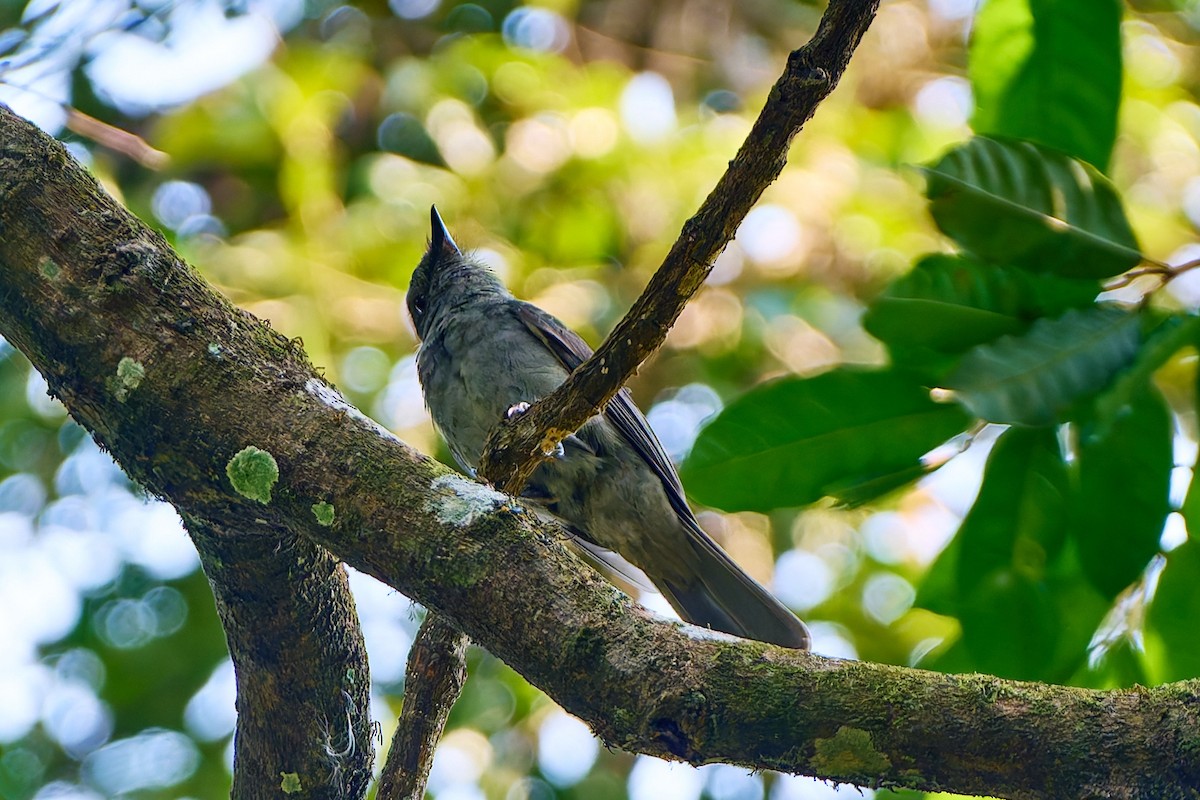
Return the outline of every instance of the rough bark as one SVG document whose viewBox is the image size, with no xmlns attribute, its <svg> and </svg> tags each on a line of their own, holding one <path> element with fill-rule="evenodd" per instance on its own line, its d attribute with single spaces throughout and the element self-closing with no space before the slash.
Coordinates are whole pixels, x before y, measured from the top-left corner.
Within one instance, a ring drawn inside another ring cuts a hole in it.
<svg viewBox="0 0 1200 800">
<path fill-rule="evenodd" d="M 246 533 L 239 529 L 228 529 L 184 512 L 184 521 L 201 554 L 235 667 L 238 711 L 232 796 L 236 798 L 279 798 L 281 789 L 294 788 L 306 797 L 355 798 L 364 796 L 371 777 L 372 753 L 367 658 L 344 568 L 329 552 L 309 540 L 295 537 L 284 528 Z"/>
<path fill-rule="evenodd" d="M 288 529 L 435 610 L 588 723 L 609 745 L 699 763 L 718 761 L 808 774 L 834 780 L 1024 798 L 1130 797 L 1162 799 L 1197 796 L 1200 779 L 1200 682 L 1102 692 L 830 659 L 726 637 L 653 618 L 567 551 L 555 526 L 539 521 L 517 501 L 460 477 L 403 444 L 349 406 L 311 368 L 300 349 L 214 292 L 152 232 L 116 204 L 52 139 L 0 108 L 0 333 L 27 355 L 71 412 L 139 483 L 175 504 L 186 517 L 242 537 L 277 537 Z M 225 471 L 230 459 L 250 444 L 272 454 L 280 475 L 266 504 L 237 494 Z"/>
<path fill-rule="evenodd" d="M 441 615 L 430 613 L 423 622 L 410 653 L 405 679 L 403 705 L 376 796 L 377 800 L 423 800 L 435 749 L 453 706 L 462 692 L 467 676 L 466 663 L 467 637 L 448 623 Z"/>
<path fill-rule="evenodd" d="M 248 504 L 219 498 L 230 486 L 216 457 L 228 446 L 202 429 L 222 413 L 259 414 L 251 397 L 226 397 L 225 411 L 204 402 L 200 395 L 237 393 L 235 374 L 255 373 L 258 381 L 270 381 L 275 365 L 242 363 L 240 358 L 294 350 L 291 345 L 214 293 L 153 233 L 112 200 L 56 143 L 0 105 L 0 301 L 3 335 L 30 357 L 74 415 L 134 478 L 162 497 L 208 494 L 204 507 L 178 502 L 214 592 L 237 673 L 239 716 L 235 747 L 235 795 L 240 798 L 278 797 L 282 787 L 299 788 L 313 797 L 343 797 L 343 789 L 366 789 L 374 755 L 367 735 L 369 676 L 364 644 L 342 567 L 323 549 L 287 533 L 286 523 L 253 513 Z M 211 511 L 240 504 L 240 512 Z"/>
</svg>

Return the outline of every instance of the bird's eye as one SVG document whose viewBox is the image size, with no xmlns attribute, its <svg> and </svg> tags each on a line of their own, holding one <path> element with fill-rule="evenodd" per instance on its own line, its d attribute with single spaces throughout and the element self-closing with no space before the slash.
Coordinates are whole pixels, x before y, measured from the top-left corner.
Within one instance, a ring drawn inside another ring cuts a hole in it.
<svg viewBox="0 0 1200 800">
<path fill-rule="evenodd" d="M 412 309 L 415 315 L 423 315 L 425 311 L 425 302 L 423 298 L 415 298 L 412 304 Z"/>
</svg>

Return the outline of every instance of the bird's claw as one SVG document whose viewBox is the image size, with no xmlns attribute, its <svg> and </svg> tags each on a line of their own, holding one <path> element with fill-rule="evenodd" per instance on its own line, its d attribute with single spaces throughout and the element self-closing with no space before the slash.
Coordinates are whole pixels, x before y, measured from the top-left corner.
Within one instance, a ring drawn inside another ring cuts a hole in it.
<svg viewBox="0 0 1200 800">
<path fill-rule="evenodd" d="M 504 416 L 506 421 L 512 420 L 514 418 L 527 412 L 531 406 L 529 402 L 521 401 L 509 407 L 506 411 Z M 553 449 L 545 451 L 545 455 L 557 459 L 563 459 L 566 457 L 565 448 L 562 442 L 557 442 Z"/>
</svg>

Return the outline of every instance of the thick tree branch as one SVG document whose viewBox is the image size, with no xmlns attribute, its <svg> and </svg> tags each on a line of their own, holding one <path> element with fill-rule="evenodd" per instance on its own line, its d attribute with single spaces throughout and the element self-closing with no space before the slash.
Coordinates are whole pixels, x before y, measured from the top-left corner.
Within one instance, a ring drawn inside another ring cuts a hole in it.
<svg viewBox="0 0 1200 800">
<path fill-rule="evenodd" d="M 489 438 L 478 472 L 503 490 L 517 494 L 538 464 L 554 452 L 554 447 L 607 404 L 646 359 L 662 345 L 671 326 L 710 273 L 715 259 L 731 240 L 748 211 L 783 169 L 792 139 L 837 84 L 876 11 L 880 0 L 831 0 L 812 40 L 790 55 L 786 69 L 775 84 L 754 126 L 724 174 L 694 216 L 690 218 L 645 291 L 592 357 L 581 365 L 559 389 L 534 404 L 527 412 L 499 425 Z"/>
<path fill-rule="evenodd" d="M 519 502 L 463 478 L 408 447 L 348 406 L 312 369 L 300 350 L 211 290 L 153 233 L 117 205 L 54 141 L 0 107 L 0 333 L 27 355 L 71 411 L 137 480 L 194 519 L 241 536 L 277 536 L 284 528 L 309 539 L 438 612 L 587 723 L 608 743 L 625 749 L 700 763 L 717 761 L 810 774 L 835 780 L 1024 798 L 1171 798 L 1195 796 L 1200 778 L 1200 682 L 1102 692 L 827 659 L 654 619 L 568 552 L 558 529 L 522 509 Z M 247 444 L 272 453 L 280 474 L 266 503 L 234 493 L 224 468 Z M 121 377 L 125 357 L 142 365 L 136 386 Z"/>
<path fill-rule="evenodd" d="M 240 799 L 279 799 L 282 786 L 295 788 L 307 797 L 336 799 L 362 797 L 371 779 L 372 754 L 369 708 L 370 684 L 365 647 L 343 566 L 327 551 L 307 539 L 298 539 L 285 529 L 263 530 L 260 526 L 248 535 L 185 513 L 184 521 L 200 552 L 235 667 L 238 709 L 232 796 Z"/>
<path fill-rule="evenodd" d="M 429 613 L 421 626 L 409 656 L 404 689 L 403 707 L 389 751 L 376 796 L 378 800 L 422 800 L 435 750 L 451 710 L 461 693 L 467 677 L 466 664 L 467 637 L 455 628 L 441 615 Z"/>
<path fill-rule="evenodd" d="M 369 675 L 365 646 L 343 568 L 326 550 L 279 527 L 224 515 L 190 514 L 187 505 L 178 505 L 212 587 L 236 673 L 239 711 L 235 744 L 234 796 L 241 798 L 278 798 L 284 785 L 316 798 L 361 797 L 370 781 L 373 754 L 369 733 Z M 54 346 L 80 357 L 97 358 L 100 351 L 115 344 L 106 327 L 92 328 L 93 290 L 111 293 L 110 312 L 127 302 L 113 257 L 127 267 L 147 256 L 174 265 L 177 259 L 168 252 L 158 256 L 159 238 L 146 250 L 136 236 L 145 230 L 105 196 L 60 147 L 0 105 L 0 273 L 2 303 L 22 303 L 21 288 L 8 270 L 29 268 L 46 283 L 36 302 L 50 302 L 62 324 Z M 144 409 L 137 390 L 152 342 L 146 339 L 112 364 L 93 361 L 89 368 L 111 368 L 107 377 L 93 376 L 124 412 L 108 416 L 100 443 L 107 446 L 126 429 L 148 424 L 160 433 L 176 424 L 159 409 Z M 163 472 L 157 462 L 170 456 L 150 450 L 141 469 Z M 73 263 L 73 274 L 59 253 L 77 256 L 85 252 L 104 255 Z M 13 251 L 24 231 L 36 231 L 30 248 Z M 60 373 L 77 370 L 70 355 L 50 368 Z M 32 304 L 22 311 L 30 323 L 42 312 Z M 188 329 L 186 311 L 174 321 L 177 332 Z M 23 336 L 6 324 L 5 331 L 16 345 Z M 225 357 L 219 347 L 204 353 L 216 362 Z M 96 224 L 93 230 L 81 231 L 80 219 Z M 216 383 L 205 382 L 206 391 L 221 391 Z M 186 391 L 176 402 L 189 405 Z M 75 410 L 77 420 L 90 416 Z"/>
</svg>

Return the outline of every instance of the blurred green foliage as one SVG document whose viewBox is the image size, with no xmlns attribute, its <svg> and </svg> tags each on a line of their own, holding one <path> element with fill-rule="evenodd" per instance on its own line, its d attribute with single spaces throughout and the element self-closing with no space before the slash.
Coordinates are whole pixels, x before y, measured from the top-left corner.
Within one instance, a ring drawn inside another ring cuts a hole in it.
<svg viewBox="0 0 1200 800">
<path fill-rule="evenodd" d="M 1195 283 L 1185 274 L 1163 288 L 1153 274 L 1105 296 L 1145 306 L 1119 313 L 1094 305 L 1100 282 L 1147 257 L 1178 262 L 1200 257 L 1200 137 L 1194 4 L 1130 4 L 1119 21 L 1115 1 L 1070 3 L 1070 26 L 1054 15 L 1063 3 L 989 0 L 973 19 L 969 3 L 886 1 L 839 88 L 797 139 L 786 168 L 718 261 L 712 277 L 631 387 L 674 456 L 686 455 L 702 419 L 729 407 L 702 435 L 684 473 L 699 499 L 719 505 L 700 518 L 737 558 L 813 624 L 820 653 L 1101 687 L 1197 676 L 1192 624 L 1200 560 L 1185 531 L 1200 515 L 1195 486 L 1182 502 L 1196 451 Z M 346 6 L 310 1 L 267 63 L 194 101 L 144 116 L 116 108 L 93 92 L 85 62 L 68 65 L 78 110 L 139 135 L 170 158 L 158 171 L 139 166 L 126 152 L 63 133 L 100 179 L 235 301 L 295 338 L 352 400 L 423 451 L 447 457 L 422 408 L 402 294 L 427 238 L 428 207 L 436 202 L 460 245 L 475 250 L 519 295 L 545 307 L 596 344 L 627 308 L 740 144 L 790 50 L 808 38 L 821 10 L 811 3 L 600 0 L 460 3 L 395 0 Z M 170 578 L 131 545 L 104 580 L 74 579 L 78 608 L 68 628 L 0 661 L 0 698 L 29 689 L 38 707 L 0 720 L 0 796 L 17 800 L 67 791 L 104 793 L 97 756 L 109 743 L 154 730 L 187 732 L 195 749 L 179 781 L 130 789 L 129 796 L 215 798 L 228 794 L 228 730 L 185 711 L 226 658 L 210 595 L 196 568 Z M 648 798 L 667 781 L 680 798 L 828 797 L 825 785 L 711 769 L 698 776 L 589 745 L 546 697 L 478 650 L 430 788 L 447 798 Z M 53 403 L 17 352 L 0 344 L 0 609 L 25 608 L 3 587 L 18 565 L 51 558 L 58 529 L 138 537 L 146 516 L 105 517 L 112 492 L 135 493 Z M 416 621 L 392 592 L 357 582 L 386 742 L 401 699 L 402 658 Z M 959 405 L 929 403 L 927 389 L 954 385 L 974 416 L 1031 427 L 974 426 Z M 98 715 L 93 737 L 70 745 L 63 732 L 89 708 Z M 177 627 L 165 626 L 159 586 L 171 588 L 187 613 Z M 151 614 L 150 622 L 121 639 L 118 613 Z M 20 33 L 22 29 L 19 4 L 0 4 L 0 20 Z M 829 412 L 815 429 L 804 405 Z M 0 624 L 0 640 L 25 630 Z"/>
</svg>

